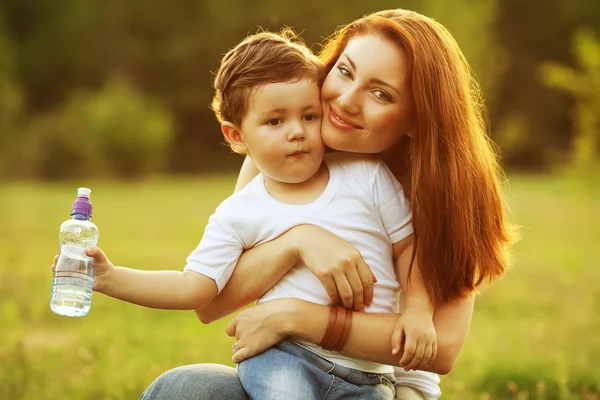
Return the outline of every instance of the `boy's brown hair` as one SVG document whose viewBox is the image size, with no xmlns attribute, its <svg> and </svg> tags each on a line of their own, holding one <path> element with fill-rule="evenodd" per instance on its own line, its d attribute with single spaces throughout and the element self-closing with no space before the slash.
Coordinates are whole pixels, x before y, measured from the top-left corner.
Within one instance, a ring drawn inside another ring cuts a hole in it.
<svg viewBox="0 0 600 400">
<path fill-rule="evenodd" d="M 318 58 L 309 50 L 300 37 L 288 28 L 284 28 L 281 33 L 261 32 L 247 37 L 226 53 L 222 60 L 214 81 L 215 92 L 211 106 L 219 122 L 228 121 L 239 126 L 248 108 L 248 99 L 253 89 L 264 84 L 285 82 L 307 78 L 313 80 L 320 86 L 324 78 L 324 70 Z"/>
</svg>

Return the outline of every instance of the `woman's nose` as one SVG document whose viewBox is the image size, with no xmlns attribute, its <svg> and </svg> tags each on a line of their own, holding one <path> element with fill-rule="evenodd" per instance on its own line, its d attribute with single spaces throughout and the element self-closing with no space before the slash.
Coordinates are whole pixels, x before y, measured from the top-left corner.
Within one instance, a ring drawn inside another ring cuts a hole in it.
<svg viewBox="0 0 600 400">
<path fill-rule="evenodd" d="M 348 90 L 344 92 L 338 97 L 337 102 L 340 109 L 346 113 L 350 115 L 356 115 L 360 113 L 360 105 L 358 99 L 358 95 L 355 89 L 351 90 Z"/>
</svg>

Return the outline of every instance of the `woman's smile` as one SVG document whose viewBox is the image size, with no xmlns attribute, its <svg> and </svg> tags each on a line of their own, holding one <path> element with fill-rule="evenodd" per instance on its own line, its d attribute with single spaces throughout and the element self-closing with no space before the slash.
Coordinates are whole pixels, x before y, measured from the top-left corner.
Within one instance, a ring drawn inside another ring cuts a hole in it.
<svg viewBox="0 0 600 400">
<path fill-rule="evenodd" d="M 362 127 L 349 119 L 345 117 L 338 112 L 335 112 L 333 108 L 330 105 L 328 116 L 330 122 L 335 126 L 340 129 L 362 129 Z"/>
</svg>

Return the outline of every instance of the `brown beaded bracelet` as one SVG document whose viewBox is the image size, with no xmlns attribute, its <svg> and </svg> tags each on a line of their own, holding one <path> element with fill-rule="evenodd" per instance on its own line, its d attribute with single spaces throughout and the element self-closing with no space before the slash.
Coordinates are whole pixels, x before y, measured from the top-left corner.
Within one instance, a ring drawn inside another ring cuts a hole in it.
<svg viewBox="0 0 600 400">
<path fill-rule="evenodd" d="M 327 350 L 334 350 L 338 343 L 344 329 L 347 311 L 341 307 L 337 307 L 337 315 L 333 331 L 331 337 L 329 341 L 323 348 Z"/>
<path fill-rule="evenodd" d="M 338 342 L 334 350 L 339 351 L 341 351 L 346 343 L 348 339 L 352 323 L 353 312 L 348 310 L 346 310 L 346 317 L 344 327 L 342 333 Z"/>
<path fill-rule="evenodd" d="M 329 308 L 329 315 L 328 326 L 323 337 L 321 341 L 318 345 L 323 348 L 327 345 L 331 338 L 331 336 L 333 332 L 337 317 L 337 307 L 334 305 L 330 305 Z"/>
</svg>

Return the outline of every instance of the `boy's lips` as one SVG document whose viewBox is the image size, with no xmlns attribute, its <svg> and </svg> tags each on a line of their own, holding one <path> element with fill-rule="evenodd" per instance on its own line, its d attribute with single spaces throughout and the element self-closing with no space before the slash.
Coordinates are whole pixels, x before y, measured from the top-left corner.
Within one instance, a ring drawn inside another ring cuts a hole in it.
<svg viewBox="0 0 600 400">
<path fill-rule="evenodd" d="M 301 158 L 306 154 L 309 152 L 305 150 L 298 150 L 289 155 L 291 156 L 289 157 Z"/>
</svg>

